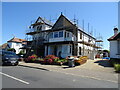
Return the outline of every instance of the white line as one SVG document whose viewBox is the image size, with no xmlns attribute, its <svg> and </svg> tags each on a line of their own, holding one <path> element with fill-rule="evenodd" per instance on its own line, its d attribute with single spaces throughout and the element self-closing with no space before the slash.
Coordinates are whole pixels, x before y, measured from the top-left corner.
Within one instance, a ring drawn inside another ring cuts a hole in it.
<svg viewBox="0 0 120 90">
<path fill-rule="evenodd" d="M 21 82 L 26 84 L 30 84 L 27 82 L 22 80 L 9 75 L 1 72 L 0 73 L 1 74 L 8 77 Z"/>
</svg>

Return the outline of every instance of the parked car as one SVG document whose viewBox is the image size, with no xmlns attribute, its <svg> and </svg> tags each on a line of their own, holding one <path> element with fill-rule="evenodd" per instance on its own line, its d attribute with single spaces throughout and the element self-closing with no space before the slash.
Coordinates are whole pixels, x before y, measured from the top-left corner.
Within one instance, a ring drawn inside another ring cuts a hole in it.
<svg viewBox="0 0 120 90">
<path fill-rule="evenodd" d="M 2 52 L 2 65 L 18 65 L 19 62 L 18 61 L 19 58 L 14 52 L 2 50 L 1 52 L 0 50 L 0 55 Z"/>
<path fill-rule="evenodd" d="M 19 57 L 18 61 L 23 61 L 24 57 L 24 55 L 17 54 L 18 58 Z"/>
</svg>

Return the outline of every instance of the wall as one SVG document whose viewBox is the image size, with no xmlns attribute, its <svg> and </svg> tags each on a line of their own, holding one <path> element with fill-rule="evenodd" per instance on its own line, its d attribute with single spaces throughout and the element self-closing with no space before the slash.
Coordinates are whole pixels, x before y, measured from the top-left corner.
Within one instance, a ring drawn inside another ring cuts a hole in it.
<svg viewBox="0 0 120 90">
<path fill-rule="evenodd" d="M 78 31 L 78 41 L 83 41 L 83 38 L 85 42 L 88 42 L 90 40 L 92 41 L 88 43 L 95 44 L 95 39 L 91 37 L 86 34 L 82 33 L 82 39 L 80 39 L 80 32 L 82 31 Z"/>
<path fill-rule="evenodd" d="M 91 46 L 85 45 L 84 46 L 84 53 L 83 50 L 83 44 L 82 43 L 78 43 L 78 57 L 80 55 L 79 52 L 79 47 L 81 47 L 81 55 L 84 55 L 89 57 L 90 59 L 94 59 L 95 57 L 96 51 L 95 53 L 95 48 Z M 80 37 L 81 34 L 80 33 L 82 32 L 78 31 L 78 41 L 84 41 L 91 44 L 95 45 L 95 39 L 91 37 L 86 34 L 82 33 L 82 40 Z M 88 41 L 91 40 L 90 42 Z"/>
<path fill-rule="evenodd" d="M 116 56 L 117 52 L 117 41 L 110 41 L 110 58 L 117 58 L 117 54 Z"/>
<path fill-rule="evenodd" d="M 61 50 L 61 56 L 62 58 L 66 58 L 68 56 L 72 56 L 72 46 L 71 49 L 71 54 L 70 51 L 70 45 L 72 44 L 68 44 L 62 45 L 63 44 L 59 45 L 56 46 L 57 48 L 57 52 L 56 50 L 57 54 L 58 57 L 58 55 Z M 48 55 L 54 55 L 54 48 L 55 46 L 53 45 L 49 45 L 48 48 Z M 45 52 L 45 56 L 46 54 L 47 49 Z M 46 46 L 45 45 L 45 47 L 46 47 Z"/>
<path fill-rule="evenodd" d="M 63 37 L 54 38 L 54 32 L 53 34 L 53 38 L 49 38 L 49 42 L 53 42 L 66 41 L 75 41 L 75 38 L 72 33 L 67 31 L 63 30 Z M 69 33 L 69 37 L 66 37 L 65 39 L 65 31 L 67 35 L 67 33 Z M 57 30 L 57 32 L 58 32 L 58 31 Z"/>
<path fill-rule="evenodd" d="M 12 42 L 8 42 L 8 46 L 9 44 L 10 48 L 14 48 L 16 50 L 16 54 L 18 54 L 21 50 L 22 49 L 18 49 L 22 47 L 22 44 L 20 43 Z"/>
</svg>

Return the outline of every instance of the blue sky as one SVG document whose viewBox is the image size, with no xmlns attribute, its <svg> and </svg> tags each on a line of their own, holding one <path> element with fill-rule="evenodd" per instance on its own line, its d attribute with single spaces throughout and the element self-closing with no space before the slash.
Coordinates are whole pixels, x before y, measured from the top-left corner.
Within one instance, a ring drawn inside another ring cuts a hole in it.
<svg viewBox="0 0 120 90">
<path fill-rule="evenodd" d="M 77 18 L 79 22 L 79 26 L 83 27 L 82 26 L 82 22 L 84 18 L 85 26 L 85 31 L 88 32 L 88 28 L 87 27 L 89 22 L 90 24 L 90 31 L 92 27 L 96 32 L 96 36 L 100 35 L 99 34 L 99 33 L 103 36 L 104 44 L 104 49 L 109 49 L 109 43 L 107 40 L 109 37 L 113 35 L 113 30 L 114 26 L 118 25 L 118 3 L 116 2 L 73 2 L 75 3 L 61 2 L 56 3 L 54 2 L 3 2 L 2 5 L 2 44 L 6 42 L 13 37 L 14 34 L 16 37 L 24 39 L 25 38 L 25 34 L 28 26 L 30 25 L 31 21 L 35 21 L 38 17 L 39 16 L 44 17 L 49 20 L 55 19 L 53 22 L 58 18 L 61 12 L 63 12 L 64 15 L 71 20 L 73 20 L 75 15 L 76 20 Z M 93 34 L 95 35 L 94 32 Z"/>
</svg>

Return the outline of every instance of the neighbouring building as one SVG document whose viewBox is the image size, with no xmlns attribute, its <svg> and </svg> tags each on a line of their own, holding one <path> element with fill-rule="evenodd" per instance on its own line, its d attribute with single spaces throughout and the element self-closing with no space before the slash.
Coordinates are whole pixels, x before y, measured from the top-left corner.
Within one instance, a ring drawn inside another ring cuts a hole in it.
<svg viewBox="0 0 120 90">
<path fill-rule="evenodd" d="M 15 37 L 14 36 L 11 40 L 7 41 L 7 48 L 14 48 L 16 52 L 17 55 L 22 49 L 21 49 L 25 44 L 26 46 L 26 42 L 25 41 L 27 40 L 23 39 L 20 39 Z M 24 50 L 24 52 L 25 52 L 25 51 Z"/>
<path fill-rule="evenodd" d="M 10 48 L 8 44 L 6 43 L 5 43 L 1 45 L 0 48 L 0 49 L 4 50 L 8 50 L 6 49 Z"/>
<path fill-rule="evenodd" d="M 56 24 L 51 24 L 51 22 L 49 22 L 40 17 L 39 17 L 35 23 L 30 26 L 30 30 L 25 34 L 32 38 L 32 39 L 27 41 L 27 46 L 28 44 L 29 49 L 26 50 L 28 51 L 27 55 L 29 55 L 30 51 L 35 51 L 33 52 L 40 56 L 53 55 L 64 58 L 68 56 L 82 56 L 82 55 L 87 56 L 91 59 L 94 59 L 98 49 L 99 48 L 101 47 L 96 46 L 96 39 L 91 35 L 87 33 L 76 25 L 76 24 L 67 19 L 62 13 L 60 16 L 55 23 Z"/>
<path fill-rule="evenodd" d="M 118 28 L 114 28 L 114 35 L 107 40 L 110 42 L 110 58 L 115 58 L 120 59 L 120 32 L 118 32 Z"/>
</svg>

